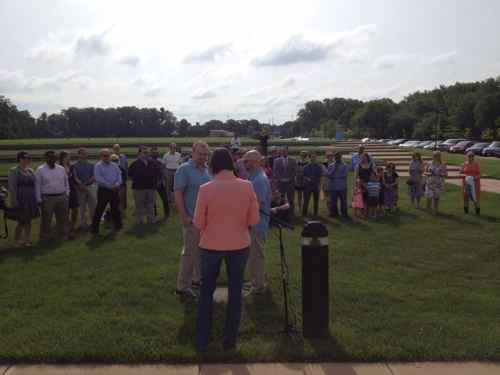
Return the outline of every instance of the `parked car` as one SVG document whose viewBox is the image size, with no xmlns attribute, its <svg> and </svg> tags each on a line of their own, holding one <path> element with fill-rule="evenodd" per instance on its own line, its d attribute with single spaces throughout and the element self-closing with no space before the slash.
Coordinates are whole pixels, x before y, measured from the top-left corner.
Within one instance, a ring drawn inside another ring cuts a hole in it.
<svg viewBox="0 0 500 375">
<path fill-rule="evenodd" d="M 425 140 L 427 141 L 422 141 L 418 143 L 415 147 L 418 148 L 423 148 L 428 145 L 431 144 L 433 144 L 434 141 L 430 140 Z"/>
<path fill-rule="evenodd" d="M 466 139 L 448 139 L 446 140 L 438 146 L 439 151 L 449 151 L 450 148 L 460 142 L 467 141 Z"/>
<path fill-rule="evenodd" d="M 500 142 L 496 141 L 497 142 L 493 142 L 487 147 L 483 150 L 483 155 L 486 156 L 495 156 L 500 157 Z"/>
<path fill-rule="evenodd" d="M 477 142 L 471 141 L 462 141 L 450 147 L 449 152 L 454 153 L 465 153 L 465 150 L 470 147 L 474 145 Z"/>
<path fill-rule="evenodd" d="M 490 145 L 490 143 L 480 142 L 478 143 L 476 143 L 470 147 L 465 150 L 466 153 L 471 152 L 475 154 L 476 155 L 481 155 L 483 154 L 483 150 Z"/>
<path fill-rule="evenodd" d="M 409 141 L 399 144 L 399 147 L 408 148 L 415 147 L 421 141 L 415 140 L 411 140 L 413 141 Z"/>
<path fill-rule="evenodd" d="M 439 145 L 443 143 L 442 139 L 437 141 L 433 141 L 429 144 L 423 147 L 423 149 L 430 150 L 439 149 Z"/>
<path fill-rule="evenodd" d="M 396 140 L 395 140 L 389 143 L 389 144 L 394 145 L 399 145 L 409 140 L 405 139 L 398 139 Z"/>
</svg>

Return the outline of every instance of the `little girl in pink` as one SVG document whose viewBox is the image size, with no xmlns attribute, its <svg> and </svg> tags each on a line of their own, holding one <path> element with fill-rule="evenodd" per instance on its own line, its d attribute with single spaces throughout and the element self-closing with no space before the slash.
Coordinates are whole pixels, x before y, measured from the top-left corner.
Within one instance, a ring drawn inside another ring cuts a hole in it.
<svg viewBox="0 0 500 375">
<path fill-rule="evenodd" d="M 355 184 L 352 199 L 352 208 L 354 209 L 354 213 L 355 217 L 360 218 L 364 217 L 363 216 L 363 209 L 365 208 L 364 203 L 363 195 L 364 189 L 362 181 L 358 178 Z"/>
</svg>

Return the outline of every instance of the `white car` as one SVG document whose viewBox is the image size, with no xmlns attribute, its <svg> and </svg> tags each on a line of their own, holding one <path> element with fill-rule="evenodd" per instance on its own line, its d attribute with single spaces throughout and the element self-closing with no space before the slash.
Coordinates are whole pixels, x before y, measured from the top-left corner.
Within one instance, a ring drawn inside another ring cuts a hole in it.
<svg viewBox="0 0 500 375">
<path fill-rule="evenodd" d="M 415 140 L 413 141 L 408 141 L 403 143 L 399 145 L 399 147 L 408 148 L 415 147 L 421 141 Z"/>
</svg>

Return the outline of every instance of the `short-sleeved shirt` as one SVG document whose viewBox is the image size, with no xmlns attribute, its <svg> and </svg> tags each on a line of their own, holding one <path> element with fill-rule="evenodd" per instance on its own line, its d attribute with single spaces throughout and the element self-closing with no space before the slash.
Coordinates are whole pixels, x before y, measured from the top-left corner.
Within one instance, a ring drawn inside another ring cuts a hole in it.
<svg viewBox="0 0 500 375">
<path fill-rule="evenodd" d="M 192 159 L 181 165 L 176 171 L 174 179 L 174 191 L 180 191 L 183 193 L 184 207 L 189 217 L 193 218 L 199 189 L 200 186 L 210 181 L 210 177 L 206 166 L 202 168 L 197 167 Z"/>
<path fill-rule="evenodd" d="M 368 196 L 371 197 L 378 197 L 380 193 L 381 189 L 381 185 L 380 182 L 376 181 L 369 181 L 367 184 L 367 188 Z"/>
<path fill-rule="evenodd" d="M 260 213 L 260 219 L 259 223 L 255 227 L 256 231 L 261 237 L 265 238 L 268 230 L 269 224 L 269 219 L 271 204 L 271 187 L 268 179 L 266 175 L 263 170 L 259 170 L 249 176 L 249 180 L 252 184 L 258 200 Z"/>
</svg>

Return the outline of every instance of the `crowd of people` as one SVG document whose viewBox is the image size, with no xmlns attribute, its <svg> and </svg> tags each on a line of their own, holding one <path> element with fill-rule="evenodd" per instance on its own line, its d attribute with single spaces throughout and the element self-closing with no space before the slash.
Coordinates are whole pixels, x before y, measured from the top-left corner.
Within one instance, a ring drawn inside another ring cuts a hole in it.
<svg viewBox="0 0 500 375">
<path fill-rule="evenodd" d="M 298 160 L 289 155 L 287 146 L 267 148 L 267 138 L 263 134 L 260 149 L 243 150 L 237 137 L 227 147 L 217 148 L 211 153 L 207 143 L 200 141 L 195 143 L 189 156 L 185 159 L 173 143 L 163 157 L 157 148 L 140 147 L 136 159 L 130 163 L 118 145 L 100 151 L 99 161 L 94 164 L 88 160 L 87 149 L 79 148 L 75 164 L 68 152 L 46 151 L 44 163 L 34 171 L 30 167 L 30 155 L 24 151 L 17 153 L 17 165 L 9 171 L 9 187 L 11 206 L 17 210 L 16 246 L 31 246 L 31 223 L 40 216 L 40 239 L 45 242 L 54 239 L 51 229 L 54 216 L 58 239 L 71 238 L 79 228 L 97 235 L 102 221 L 109 220 L 116 232 L 122 228 L 127 209 L 127 181 L 131 180 L 136 225 L 151 225 L 168 219 L 174 201 L 182 227 L 183 241 L 176 284 L 176 293 L 181 297 L 198 300 L 196 347 L 203 352 L 211 340 L 213 296 L 222 261 L 226 264 L 229 291 L 226 315 L 224 348 L 230 350 L 236 346 L 240 318 L 244 273 L 247 268 L 250 278 L 249 295 L 259 295 L 266 291 L 265 262 L 266 238 L 272 216 L 287 222 L 301 215 L 306 218 L 318 218 L 321 196 L 326 202 L 329 216 L 350 220 L 348 206 L 352 207 L 357 218 L 375 219 L 397 210 L 399 194 L 399 176 L 393 163 L 380 168 L 362 146 L 345 162 L 340 152 L 325 151 L 325 161 L 320 162 L 315 151 L 301 151 Z M 428 209 L 437 214 L 447 172 L 440 153 L 436 151 L 431 162 L 425 164 L 418 152 L 413 155 L 406 182 L 411 202 L 419 209 L 422 197 L 426 196 Z M 474 202 L 476 213 L 480 214 L 480 168 L 471 153 L 462 167 L 463 181 L 464 212 L 469 213 L 469 200 Z M 348 172 L 353 172 L 352 193 L 348 194 Z M 308 215 L 312 200 L 312 216 Z M 159 200 L 163 209 L 160 216 Z"/>
</svg>

